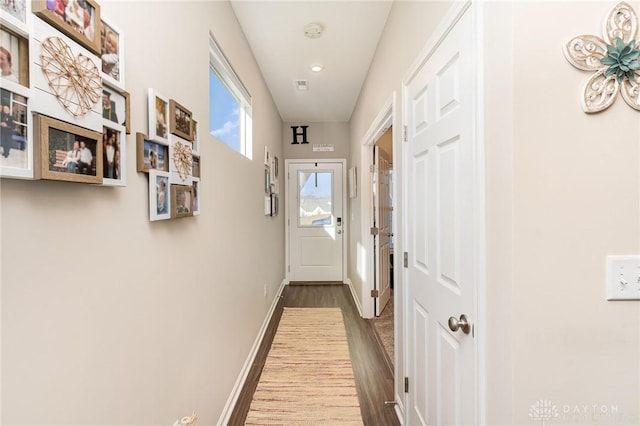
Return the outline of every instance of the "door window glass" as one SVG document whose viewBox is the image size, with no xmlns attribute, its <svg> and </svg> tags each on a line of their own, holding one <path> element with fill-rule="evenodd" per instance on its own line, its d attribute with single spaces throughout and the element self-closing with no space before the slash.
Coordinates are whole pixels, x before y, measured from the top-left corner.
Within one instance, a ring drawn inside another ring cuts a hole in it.
<svg viewBox="0 0 640 426">
<path fill-rule="evenodd" d="M 333 172 L 320 172 L 298 171 L 298 195 L 299 205 L 298 226 L 333 226 L 332 192 L 333 182 Z"/>
</svg>

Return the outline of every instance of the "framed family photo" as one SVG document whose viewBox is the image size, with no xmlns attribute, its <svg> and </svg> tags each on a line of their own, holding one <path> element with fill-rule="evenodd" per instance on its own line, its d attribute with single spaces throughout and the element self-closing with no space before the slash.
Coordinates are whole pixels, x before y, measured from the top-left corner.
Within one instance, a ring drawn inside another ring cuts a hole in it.
<svg viewBox="0 0 640 426">
<path fill-rule="evenodd" d="M 200 178 L 198 177 L 193 177 L 192 179 L 193 195 L 193 215 L 200 215 Z"/>
<path fill-rule="evenodd" d="M 127 134 L 130 134 L 130 97 L 128 92 L 113 89 L 107 86 L 103 86 L 102 93 L 102 114 L 103 118 L 117 124 L 124 126 Z"/>
<path fill-rule="evenodd" d="M 174 218 L 193 216 L 193 202 L 194 198 L 193 193 L 193 186 L 187 185 L 171 185 L 171 201 L 172 207 L 171 209 L 172 213 L 171 217 Z"/>
<path fill-rule="evenodd" d="M 24 34 L 28 34 L 28 30 L 29 26 L 28 21 L 31 14 L 31 0 L 13 0 L 9 1 L 4 1 L 0 2 L 0 16 L 2 16 L 3 26 L 7 25 Z"/>
<path fill-rule="evenodd" d="M 0 70 L 3 83 L 12 82 L 25 87 L 29 87 L 29 43 L 27 39 L 11 31 L 3 25 L 0 29 Z"/>
<path fill-rule="evenodd" d="M 101 40 L 99 26 L 101 21 L 100 8 L 99 4 L 93 0 L 84 0 L 81 2 L 77 0 L 68 0 L 67 2 L 46 0 L 33 0 L 32 5 L 32 9 L 35 14 L 92 52 L 97 55 L 101 55 Z"/>
<path fill-rule="evenodd" d="M 149 131 L 149 138 L 155 141 L 168 145 L 169 143 L 169 99 L 160 94 L 153 89 L 149 89 L 148 96 Z"/>
<path fill-rule="evenodd" d="M 169 104 L 170 116 L 170 132 L 191 142 L 193 137 L 192 118 L 192 113 L 173 99 L 171 99 Z"/>
<path fill-rule="evenodd" d="M 201 157 L 198 155 L 193 155 L 192 167 L 192 171 L 191 175 L 194 177 L 200 178 L 201 176 Z"/>
<path fill-rule="evenodd" d="M 152 221 L 171 219 L 171 205 L 170 182 L 170 177 L 168 172 L 157 170 L 149 170 L 149 217 L 151 222 Z"/>
<path fill-rule="evenodd" d="M 120 126 L 110 126 L 107 121 L 103 128 L 102 140 L 103 148 L 103 185 L 108 186 L 126 186 L 126 156 L 125 133 L 124 128 Z"/>
<path fill-rule="evenodd" d="M 34 159 L 33 138 L 33 130 L 27 95 L 28 89 L 17 85 L 13 91 L 4 88 L 0 88 L 0 176 L 5 177 L 23 178 L 30 179 L 34 177 L 33 163 Z"/>
<path fill-rule="evenodd" d="M 192 115 L 191 119 L 192 135 L 192 150 L 195 154 L 199 154 L 200 150 L 200 144 L 198 132 L 198 121 Z"/>
<path fill-rule="evenodd" d="M 93 131 L 42 115 L 35 115 L 34 123 L 36 131 L 35 135 L 40 151 L 40 175 L 42 179 L 101 184 L 103 180 L 103 171 L 102 134 Z"/>
<path fill-rule="evenodd" d="M 100 22 L 101 55 L 100 53 L 101 63 L 101 67 L 103 82 L 124 90 L 125 86 L 124 78 L 125 74 L 124 36 L 122 31 L 103 16 Z"/>
<path fill-rule="evenodd" d="M 137 172 L 141 172 L 148 173 L 152 170 L 156 170 L 169 172 L 169 147 L 165 145 L 149 139 L 143 133 L 136 133 Z"/>
</svg>

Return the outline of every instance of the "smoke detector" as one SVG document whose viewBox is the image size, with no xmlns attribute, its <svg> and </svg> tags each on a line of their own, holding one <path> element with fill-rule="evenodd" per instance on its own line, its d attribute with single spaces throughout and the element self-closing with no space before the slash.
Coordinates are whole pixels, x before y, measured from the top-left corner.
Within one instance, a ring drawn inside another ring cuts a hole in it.
<svg viewBox="0 0 640 426">
<path fill-rule="evenodd" d="M 322 25 L 321 25 L 317 23 L 310 23 L 304 26 L 304 33 L 306 37 L 311 38 L 318 38 L 322 35 L 323 29 Z"/>
<path fill-rule="evenodd" d="M 308 89 L 308 81 L 306 80 L 296 80 L 295 82 L 297 90 L 302 91 L 307 91 Z"/>
</svg>

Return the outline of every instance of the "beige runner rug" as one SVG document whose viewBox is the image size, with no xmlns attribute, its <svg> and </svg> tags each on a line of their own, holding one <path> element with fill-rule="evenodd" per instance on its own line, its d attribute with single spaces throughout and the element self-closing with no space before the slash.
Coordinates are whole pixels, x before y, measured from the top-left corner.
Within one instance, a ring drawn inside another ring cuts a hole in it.
<svg viewBox="0 0 640 426">
<path fill-rule="evenodd" d="M 285 308 L 282 316 L 249 410 L 245 425 L 363 425 L 355 383 L 341 308 Z"/>
</svg>

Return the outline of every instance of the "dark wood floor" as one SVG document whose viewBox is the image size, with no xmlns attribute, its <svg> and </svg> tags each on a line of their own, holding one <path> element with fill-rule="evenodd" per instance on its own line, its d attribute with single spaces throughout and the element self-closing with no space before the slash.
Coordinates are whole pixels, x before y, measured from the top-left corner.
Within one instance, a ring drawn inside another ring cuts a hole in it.
<svg viewBox="0 0 640 426">
<path fill-rule="evenodd" d="M 389 367 L 384 351 L 376 337 L 373 327 L 370 322 L 360 317 L 346 285 L 305 285 L 301 286 L 286 286 L 279 301 L 262 343 L 230 419 L 229 426 L 244 425 L 254 391 L 256 387 L 284 307 L 340 307 L 344 314 L 345 323 L 363 421 L 366 426 L 391 426 L 400 424 L 396 416 L 392 405 L 385 405 L 385 401 L 393 401 L 393 372 Z"/>
</svg>

